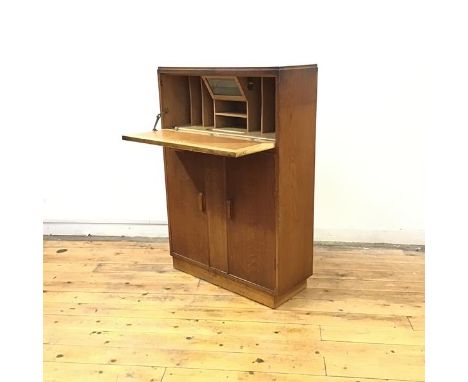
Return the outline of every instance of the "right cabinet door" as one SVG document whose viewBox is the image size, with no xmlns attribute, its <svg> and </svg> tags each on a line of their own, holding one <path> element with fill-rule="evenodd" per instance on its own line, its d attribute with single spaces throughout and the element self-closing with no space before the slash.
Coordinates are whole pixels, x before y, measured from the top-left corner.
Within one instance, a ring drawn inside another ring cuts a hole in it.
<svg viewBox="0 0 468 382">
<path fill-rule="evenodd" d="M 229 273 L 240 278 L 272 290 L 275 288 L 275 258 L 276 254 L 275 211 L 275 162 L 273 153 L 259 153 L 240 158 L 231 158 L 226 161 L 226 192 L 228 265 Z"/>
</svg>

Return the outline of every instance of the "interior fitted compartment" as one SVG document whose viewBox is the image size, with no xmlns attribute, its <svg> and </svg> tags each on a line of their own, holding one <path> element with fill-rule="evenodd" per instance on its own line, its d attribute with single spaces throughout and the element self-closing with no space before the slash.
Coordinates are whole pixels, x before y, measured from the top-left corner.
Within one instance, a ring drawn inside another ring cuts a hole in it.
<svg viewBox="0 0 468 382">
<path fill-rule="evenodd" d="M 240 133 L 245 133 L 247 126 L 247 118 L 243 117 L 223 115 L 216 115 L 216 119 L 215 130 L 218 130 L 222 129 L 224 131 L 229 131 L 229 130 Z"/>
<path fill-rule="evenodd" d="M 215 113 L 218 115 L 226 115 L 230 116 L 231 115 L 240 117 L 247 118 L 247 102 L 243 101 L 233 101 L 219 100 L 215 100 Z"/>
<path fill-rule="evenodd" d="M 201 88 L 200 89 L 202 100 L 202 125 L 205 127 L 214 127 L 214 105 L 213 100 L 211 96 L 205 83 L 200 78 L 200 84 Z M 196 125 L 193 122 L 192 125 Z"/>
<path fill-rule="evenodd" d="M 172 74 L 161 74 L 160 78 L 162 123 L 163 129 L 189 130 L 193 132 L 227 135 L 249 139 L 274 141 L 276 126 L 276 77 L 197 76 L 191 76 Z"/>
<path fill-rule="evenodd" d="M 191 76 L 188 77 L 189 83 L 190 105 L 190 117 L 191 125 L 202 125 L 202 100 L 201 81 L 200 77 Z"/>
</svg>

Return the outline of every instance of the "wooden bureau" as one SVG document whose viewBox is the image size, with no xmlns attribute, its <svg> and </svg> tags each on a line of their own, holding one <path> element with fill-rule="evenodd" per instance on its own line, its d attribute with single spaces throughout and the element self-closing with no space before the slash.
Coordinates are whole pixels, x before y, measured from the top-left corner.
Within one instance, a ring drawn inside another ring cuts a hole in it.
<svg viewBox="0 0 468 382">
<path fill-rule="evenodd" d="M 175 268 L 247 297 L 270 307 L 276 307 L 304 288 L 313 271 L 313 241 L 315 138 L 317 90 L 317 65 L 287 67 L 249 68 L 158 68 L 161 122 L 162 130 L 122 136 L 124 140 L 163 146 L 169 227 L 170 250 Z"/>
</svg>

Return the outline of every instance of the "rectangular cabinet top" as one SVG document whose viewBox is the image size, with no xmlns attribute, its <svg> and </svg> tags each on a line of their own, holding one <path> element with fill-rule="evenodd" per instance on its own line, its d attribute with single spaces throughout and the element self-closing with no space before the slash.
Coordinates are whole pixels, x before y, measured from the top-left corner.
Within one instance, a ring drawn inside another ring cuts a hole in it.
<svg viewBox="0 0 468 382">
<path fill-rule="evenodd" d="M 158 67 L 158 73 L 175 74 L 207 75 L 224 75 L 229 74 L 233 75 L 258 76 L 277 76 L 280 71 L 311 68 L 309 69 L 317 69 L 317 64 L 312 64 L 310 65 L 284 66 L 272 67 Z"/>
</svg>

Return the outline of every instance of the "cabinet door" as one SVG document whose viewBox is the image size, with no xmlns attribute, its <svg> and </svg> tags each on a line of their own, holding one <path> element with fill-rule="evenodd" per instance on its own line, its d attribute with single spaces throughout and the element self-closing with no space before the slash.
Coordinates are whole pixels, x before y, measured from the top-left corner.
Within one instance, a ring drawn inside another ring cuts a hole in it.
<svg viewBox="0 0 468 382">
<path fill-rule="evenodd" d="M 270 289 L 275 289 L 275 267 L 276 245 L 275 220 L 275 186 L 274 155 L 270 153 L 260 153 L 245 157 L 227 160 L 226 176 L 227 186 L 227 225 L 228 265 L 229 273 L 243 279 Z"/>
<path fill-rule="evenodd" d="M 165 148 L 164 152 L 167 196 L 167 201 L 171 251 L 177 254 L 207 265 L 209 264 L 209 248 L 207 218 L 205 208 L 205 193 L 204 176 L 206 155 L 183 151 L 178 151 L 171 149 Z"/>
</svg>

